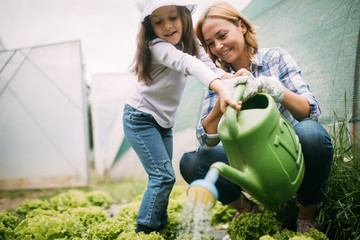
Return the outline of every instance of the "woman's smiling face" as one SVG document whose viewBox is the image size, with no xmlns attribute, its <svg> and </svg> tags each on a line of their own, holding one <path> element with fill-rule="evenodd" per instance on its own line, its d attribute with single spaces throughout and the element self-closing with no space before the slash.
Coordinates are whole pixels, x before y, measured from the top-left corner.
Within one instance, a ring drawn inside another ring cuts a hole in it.
<svg viewBox="0 0 360 240">
<path fill-rule="evenodd" d="M 182 22 L 180 14 L 176 6 L 173 5 L 161 7 L 157 9 L 150 15 L 150 19 L 152 27 L 157 37 L 158 37 L 174 45 L 178 44 L 180 42 L 182 35 Z"/>
<path fill-rule="evenodd" d="M 232 65 L 235 61 L 240 59 L 247 54 L 246 49 L 244 35 L 246 31 L 246 27 L 239 21 L 238 26 L 226 20 L 218 18 L 209 18 L 204 21 L 202 27 L 202 31 L 206 44 L 211 52 L 213 54 L 224 61 Z"/>
</svg>

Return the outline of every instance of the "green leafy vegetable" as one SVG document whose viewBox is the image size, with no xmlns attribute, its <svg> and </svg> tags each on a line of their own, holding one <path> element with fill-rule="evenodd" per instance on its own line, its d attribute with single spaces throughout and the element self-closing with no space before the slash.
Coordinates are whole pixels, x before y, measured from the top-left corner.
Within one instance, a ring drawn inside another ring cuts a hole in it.
<svg viewBox="0 0 360 240">
<path fill-rule="evenodd" d="M 37 199 L 32 199 L 34 200 L 27 200 L 23 201 L 23 203 L 16 208 L 16 213 L 17 213 L 24 216 L 29 212 L 35 209 L 41 209 L 46 210 L 50 209 L 50 205 L 49 202 Z"/>
<path fill-rule="evenodd" d="M 83 192 L 76 190 L 70 190 L 66 192 L 59 194 L 56 196 L 51 198 L 50 201 L 51 205 L 54 209 L 59 211 L 63 211 L 69 208 L 83 207 L 87 207 L 91 206 L 91 205 L 86 196 Z"/>
<path fill-rule="evenodd" d="M 131 232 L 125 232 L 121 233 L 117 239 L 118 240 L 154 240 L 164 240 L 164 238 L 158 233 L 153 232 L 149 234 L 148 235 L 141 232 L 138 234 L 137 234 L 133 231 Z"/>
<path fill-rule="evenodd" d="M 20 220 L 19 218 L 7 212 L 3 213 L 1 211 L 0 216 L 0 239 L 14 239 L 15 237 L 15 233 L 13 229 L 19 224 Z"/>
<path fill-rule="evenodd" d="M 110 195 L 106 193 L 99 191 L 94 191 L 87 193 L 86 196 L 88 200 L 92 206 L 97 206 L 107 209 L 105 208 L 109 208 L 112 201 L 112 199 Z"/>
<path fill-rule="evenodd" d="M 92 225 L 100 223 L 105 221 L 109 218 L 108 214 L 99 207 L 90 206 L 92 207 L 84 208 L 74 208 L 69 210 L 68 212 L 71 216 L 75 218 L 80 222 L 81 222 L 83 226 L 87 228 L 88 227 Z"/>
<path fill-rule="evenodd" d="M 90 226 L 90 227 L 87 232 L 88 239 L 107 240 L 116 240 L 119 235 L 124 232 L 130 232 L 135 230 L 134 225 L 130 225 L 125 221 L 119 221 L 119 219 L 110 219 L 95 225 Z"/>
<path fill-rule="evenodd" d="M 231 222 L 236 212 L 236 210 L 229 207 L 225 205 L 225 206 L 223 205 L 219 202 L 218 201 L 211 211 L 211 223 L 214 225 L 225 224 Z"/>
<path fill-rule="evenodd" d="M 61 238 L 67 238 L 69 239 L 75 237 L 83 237 L 86 235 L 86 231 L 82 224 L 77 220 L 73 218 L 70 214 L 66 213 L 62 213 L 55 217 L 43 215 L 34 216 L 33 218 L 27 218 L 22 221 L 15 229 L 16 235 L 16 240 L 33 239 L 44 239 L 49 240 Z"/>
<path fill-rule="evenodd" d="M 266 235 L 272 235 L 281 230 L 281 224 L 276 220 L 274 212 L 264 211 L 263 213 L 259 214 L 245 213 L 241 214 L 238 218 L 231 222 L 227 231 L 232 239 L 258 240 L 261 236 Z"/>
</svg>

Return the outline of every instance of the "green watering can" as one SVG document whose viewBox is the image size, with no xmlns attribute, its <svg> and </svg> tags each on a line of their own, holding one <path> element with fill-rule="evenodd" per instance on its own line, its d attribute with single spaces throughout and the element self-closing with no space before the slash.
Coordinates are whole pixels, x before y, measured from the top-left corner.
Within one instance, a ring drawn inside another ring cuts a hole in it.
<svg viewBox="0 0 360 240">
<path fill-rule="evenodd" d="M 218 195 L 216 187 L 214 186 L 219 174 L 238 185 L 258 201 L 267 206 L 273 206 L 286 202 L 298 189 L 302 181 L 304 174 L 304 161 L 298 137 L 290 124 L 280 113 L 274 101 L 270 95 L 263 93 L 258 93 L 257 95 L 243 103 L 241 111 L 239 113 L 233 108 L 228 105 L 225 116 L 220 122 L 218 128 L 219 135 L 226 152 L 230 166 L 221 162 L 214 163 L 204 179 L 195 181 L 188 187 L 188 195 L 193 194 L 201 188 L 201 193 L 206 192 L 213 197 L 210 199 L 215 199 L 211 205 L 214 205 Z M 232 97 L 236 102 L 240 100 L 245 90 L 245 85 L 241 84 L 236 87 Z"/>
</svg>

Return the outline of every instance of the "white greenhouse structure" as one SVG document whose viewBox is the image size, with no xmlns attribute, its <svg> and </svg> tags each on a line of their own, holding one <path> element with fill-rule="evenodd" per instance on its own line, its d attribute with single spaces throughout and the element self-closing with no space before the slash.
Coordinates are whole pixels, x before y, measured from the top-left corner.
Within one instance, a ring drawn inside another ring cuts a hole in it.
<svg viewBox="0 0 360 240">
<path fill-rule="evenodd" d="M 89 174 L 89 141 L 87 111 L 86 86 L 84 82 L 80 41 L 74 41 L 28 48 L 0 51 L 0 189 L 54 188 L 59 187 L 84 186 L 88 184 Z"/>
</svg>

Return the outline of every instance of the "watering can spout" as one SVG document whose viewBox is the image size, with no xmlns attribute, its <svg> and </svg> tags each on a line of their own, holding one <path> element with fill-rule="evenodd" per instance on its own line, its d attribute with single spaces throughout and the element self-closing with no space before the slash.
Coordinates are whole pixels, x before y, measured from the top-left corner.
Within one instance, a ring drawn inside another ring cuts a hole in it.
<svg viewBox="0 0 360 240">
<path fill-rule="evenodd" d="M 204 208 L 208 210 L 214 206 L 218 198 L 218 191 L 215 185 L 215 183 L 217 180 L 219 176 L 219 172 L 215 169 L 210 169 L 204 179 L 194 180 L 196 181 L 192 182 L 188 188 L 187 193 L 188 198 L 194 205 L 203 207 Z"/>
<path fill-rule="evenodd" d="M 215 169 L 218 171 L 220 175 L 224 177 L 230 181 L 241 187 L 248 192 L 254 193 L 262 191 L 261 190 L 261 188 L 253 174 L 251 174 L 250 170 L 246 169 L 246 168 L 241 171 L 233 167 L 222 162 L 217 162 L 213 164 L 212 164 L 210 168 L 211 169 Z"/>
</svg>

